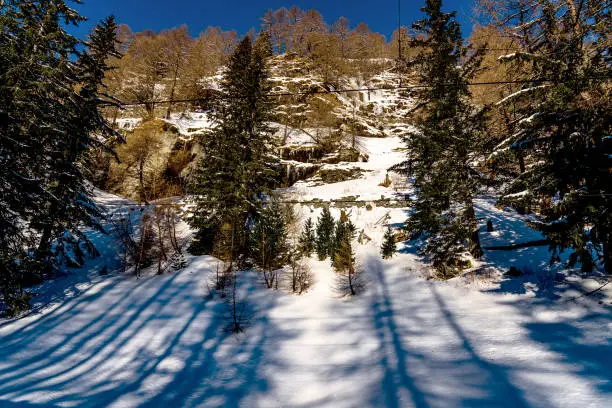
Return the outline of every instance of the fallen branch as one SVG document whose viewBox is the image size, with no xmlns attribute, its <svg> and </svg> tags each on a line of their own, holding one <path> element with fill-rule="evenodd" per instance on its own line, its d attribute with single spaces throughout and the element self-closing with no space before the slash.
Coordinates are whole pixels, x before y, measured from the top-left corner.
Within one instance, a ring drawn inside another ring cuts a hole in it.
<svg viewBox="0 0 612 408">
<path fill-rule="evenodd" d="M 569 302 L 574 301 L 580 298 L 586 297 L 596 293 L 600 291 L 609 284 L 612 283 L 612 280 L 610 280 L 598 288 L 595 289 L 578 296 L 571 298 L 565 301 L 565 302 Z"/>
<path fill-rule="evenodd" d="M 522 243 L 518 243 L 509 245 L 497 246 L 493 246 L 483 247 L 483 249 L 488 250 L 504 250 L 508 251 L 523 248 L 529 247 L 544 246 L 550 245 L 552 241 L 546 240 L 538 240 L 534 241 L 530 241 Z"/>
</svg>

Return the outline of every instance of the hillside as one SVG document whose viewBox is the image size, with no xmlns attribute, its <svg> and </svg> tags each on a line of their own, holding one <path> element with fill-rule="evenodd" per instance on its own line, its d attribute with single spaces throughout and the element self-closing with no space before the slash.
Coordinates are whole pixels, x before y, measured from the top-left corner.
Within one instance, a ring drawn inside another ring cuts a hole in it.
<svg viewBox="0 0 612 408">
<path fill-rule="evenodd" d="M 327 172 L 332 164 L 344 161 L 367 161 L 368 151 L 356 141 L 362 137 L 387 137 L 402 134 L 407 127 L 405 116 L 413 102 L 397 89 L 399 79 L 390 60 L 373 60 L 370 74 L 346 73 L 337 77 L 331 85 L 309 60 L 295 56 L 283 54 L 272 58 L 269 63 L 271 94 L 283 95 L 271 97 L 275 107 L 275 122 L 270 124 L 276 129 L 276 136 L 282 161 L 284 175 L 279 182 L 285 187 L 303 179 L 320 176 L 321 172 Z M 164 114 L 167 104 L 158 105 L 154 110 L 155 119 L 148 118 L 141 105 L 129 106 L 119 113 L 111 111 L 109 118 L 126 139 L 128 147 L 117 145 L 120 160 L 127 163 L 123 167 L 108 157 L 104 159 L 109 170 L 109 176 L 94 183 L 97 187 L 141 201 L 139 186 L 140 173 L 131 168 L 131 140 L 140 136 L 134 134 L 155 131 L 154 143 L 146 143 L 150 146 L 144 173 L 146 188 L 151 190 L 149 200 L 180 194 L 189 181 L 193 165 L 200 159 L 197 139 L 205 136 L 212 126 L 211 109 L 203 101 L 200 105 L 191 103 L 173 104 L 173 112 L 168 118 Z M 201 78 L 207 89 L 213 91 L 219 88 L 220 74 Z M 346 89 L 361 89 L 355 92 L 333 92 Z M 167 181 L 169 172 L 175 178 Z"/>
<path fill-rule="evenodd" d="M 304 200 L 363 200 L 373 207 L 369 211 L 364 203 L 336 203 L 331 212 L 337 217 L 341 206 L 372 241 L 356 245 L 358 261 L 366 276 L 365 293 L 349 299 L 336 293 L 337 279 L 327 261 L 309 260 L 315 283 L 308 292 L 300 296 L 289 294 L 286 279 L 278 291 L 265 290 L 260 273 L 253 270 L 240 271 L 238 297 L 246 331 L 236 336 L 226 332 L 230 321 L 227 304 L 211 294 L 210 283 L 219 262 L 213 258 L 189 256 L 186 268 L 160 276 L 150 275 L 138 280 L 115 272 L 108 276 L 99 276 L 99 261 L 56 281 L 50 292 L 57 294 L 65 281 L 64 295 L 49 303 L 43 288 L 36 304 L 43 303 L 33 316 L 0 325 L 0 406 L 280 406 L 451 406 L 472 405 L 563 407 L 605 406 L 610 400 L 610 341 L 612 288 L 607 288 L 595 295 L 571 301 L 576 296 L 598 286 L 596 281 L 562 273 L 563 281 L 546 276 L 548 254 L 544 247 L 503 252 L 487 251 L 473 281 L 470 273 L 446 283 L 427 279 L 428 269 L 409 242 L 400 244 L 398 255 L 391 260 L 381 260 L 378 253 L 384 225 L 403 222 L 407 208 L 390 204 L 402 193 L 410 193 L 409 185 L 396 179 L 389 188 L 378 186 L 390 165 L 402 159 L 397 138 L 358 138 L 369 157 L 369 162 L 329 165 L 338 168 L 361 168 L 365 173 L 361 178 L 328 184 L 306 180 L 281 191 L 283 197 Z M 484 245 L 518 242 L 534 237 L 517 213 L 495 209 L 486 199 L 478 202 L 479 217 L 494 220 L 499 232 L 487 234 L 482 223 Z M 117 197 L 102 195 L 97 199 L 112 212 L 128 212 L 135 206 Z M 315 203 L 295 205 L 300 218 L 316 217 L 321 207 Z M 512 265 L 532 267 L 535 273 L 516 278 L 501 275 Z M 95 242 L 112 252 L 110 237 L 99 236 Z M 110 254 L 102 258 L 111 269 Z"/>
<path fill-rule="evenodd" d="M 350 2 L 353 17 L 387 21 L 384 35 L 340 16 L 329 25 L 317 9 L 284 8 L 262 12 L 260 2 L 168 4 L 151 1 L 134 13 L 135 2 L 96 2 L 96 11 L 132 10 L 102 19 L 81 39 L 70 33 L 86 22 L 86 2 L 64 0 L 0 1 L 0 381 L 0 408 L 108 407 L 532 407 L 559 408 L 612 407 L 612 79 L 610 1 L 598 0 L 475 1 L 473 27 L 460 27 L 461 13 L 439 0 L 425 0 L 409 26 L 401 26 L 403 3 L 391 21 L 382 4 Z M 209 26 L 197 36 L 185 25 L 163 28 L 189 16 L 209 24 L 201 9 L 222 11 L 237 30 Z M 123 21 L 154 28 L 134 33 Z M 248 13 L 256 27 L 241 36 Z M 325 11 L 347 9 L 327 1 Z"/>
</svg>

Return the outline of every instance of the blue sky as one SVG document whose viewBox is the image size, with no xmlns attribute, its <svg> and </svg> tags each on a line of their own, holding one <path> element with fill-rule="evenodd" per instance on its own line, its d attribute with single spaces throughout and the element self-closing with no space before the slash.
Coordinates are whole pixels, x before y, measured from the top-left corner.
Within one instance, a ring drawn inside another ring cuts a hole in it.
<svg viewBox="0 0 612 408">
<path fill-rule="evenodd" d="M 140 31 L 148 28 L 157 31 L 187 24 L 192 35 L 196 36 L 208 26 L 220 26 L 226 30 L 235 29 L 241 34 L 246 33 L 252 27 L 259 28 L 260 18 L 267 9 L 289 8 L 294 4 L 303 9 L 315 8 L 321 12 L 327 22 L 331 23 L 341 16 L 348 18 L 353 26 L 360 22 L 366 22 L 373 31 L 379 32 L 389 37 L 397 25 L 397 0 L 295 0 L 291 1 L 271 0 L 235 0 L 231 1 L 217 0 L 84 0 L 85 4 L 74 6 L 82 15 L 89 18 L 88 22 L 72 32 L 81 37 L 88 33 L 93 24 L 109 14 L 114 14 L 120 23 L 128 24 L 134 31 Z M 457 10 L 464 36 L 469 36 L 473 22 L 473 0 L 445 0 L 444 7 L 448 10 Z M 419 9 L 425 0 L 402 0 L 402 24 L 406 26 L 421 15 Z"/>
</svg>

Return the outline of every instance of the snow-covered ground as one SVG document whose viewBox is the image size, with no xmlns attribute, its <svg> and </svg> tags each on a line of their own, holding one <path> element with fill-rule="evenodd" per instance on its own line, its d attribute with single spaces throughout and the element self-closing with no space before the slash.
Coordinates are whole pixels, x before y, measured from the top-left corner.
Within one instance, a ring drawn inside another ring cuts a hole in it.
<svg viewBox="0 0 612 408">
<path fill-rule="evenodd" d="M 585 303 L 553 304 L 547 301 L 525 303 L 519 296 L 485 294 L 466 287 L 424 280 L 412 273 L 419 264 L 413 255 L 402 255 L 391 261 L 381 261 L 375 252 L 361 258 L 369 279 L 366 293 L 353 299 L 340 299 L 330 288 L 334 280 L 329 265 L 312 261 L 318 282 L 308 294 L 296 297 L 281 291 L 266 291 L 254 272 L 243 272 L 241 300 L 249 317 L 246 333 L 237 336 L 226 333 L 227 306 L 207 295 L 206 278 L 215 269 L 215 261 L 209 257 L 193 258 L 188 268 L 178 273 L 138 280 L 114 277 L 95 285 L 81 295 L 33 317 L 0 327 L 0 406 L 30 407 L 49 406 L 170 406 L 174 407 L 209 406 L 473 406 L 610 407 L 612 388 L 612 316 L 600 306 Z"/>
<path fill-rule="evenodd" d="M 298 297 L 285 290 L 266 290 L 257 271 L 239 272 L 239 305 L 245 319 L 246 331 L 238 336 L 228 333 L 228 305 L 209 294 L 208 283 L 218 266 L 212 257 L 190 257 L 184 270 L 141 279 L 113 274 L 80 283 L 78 294 L 61 297 L 31 316 L 12 322 L 0 322 L 0 407 L 159 407 L 239 406 L 354 407 L 384 406 L 399 407 L 452 407 L 461 406 L 612 407 L 612 287 L 606 287 L 594 296 L 572 299 L 600 286 L 598 279 L 583 279 L 566 271 L 553 275 L 546 247 L 523 248 L 512 251 L 488 251 L 472 273 L 446 282 L 425 279 L 430 273 L 410 242 L 399 245 L 399 254 L 391 260 L 380 260 L 379 247 L 385 225 L 403 222 L 408 210 L 376 201 L 411 192 L 398 177 L 389 187 L 380 186 L 388 167 L 402 159 L 398 138 L 359 140 L 371 158 L 367 163 L 338 164 L 340 168 L 357 167 L 367 171 L 359 179 L 330 184 L 303 182 L 282 191 L 287 198 L 337 200 L 350 196 L 357 200 L 372 200 L 372 209 L 356 204 L 345 209 L 358 229 L 373 240 L 354 246 L 367 283 L 365 292 L 353 298 L 342 297 L 334 290 L 336 277 L 328 261 L 309 261 L 316 282 L 308 292 Z M 517 213 L 501 211 L 485 199 L 477 201 L 478 217 L 492 219 L 497 231 L 482 234 L 483 246 L 505 245 L 540 239 Z M 320 207 L 306 204 L 295 206 L 300 218 L 317 217 Z M 513 264 L 531 272 L 517 279 L 501 275 Z M 104 196 L 105 204 L 125 210 L 131 205 L 111 196 Z M 94 265 L 75 272 L 75 276 L 88 276 L 101 265 L 97 259 Z M 333 208 L 332 214 L 337 218 L 341 209 Z"/>
<path fill-rule="evenodd" d="M 320 199 L 325 201 L 338 200 L 349 197 L 354 200 L 401 199 L 399 193 L 406 194 L 410 191 L 402 182 L 400 186 L 392 184 L 389 188 L 378 185 L 384 182 L 389 167 L 402 161 L 404 156 L 401 150 L 402 145 L 399 137 L 391 137 L 383 139 L 375 138 L 357 137 L 356 142 L 362 152 L 369 156 L 368 162 L 329 164 L 324 166 L 323 169 L 360 169 L 364 171 L 363 177 L 332 184 L 324 184 L 307 181 L 301 181 L 284 191 L 287 197 L 298 197 L 303 200 L 312 199 Z M 390 177 L 399 182 L 401 178 L 390 172 Z M 361 217 L 357 217 L 354 222 L 362 222 Z"/>
</svg>

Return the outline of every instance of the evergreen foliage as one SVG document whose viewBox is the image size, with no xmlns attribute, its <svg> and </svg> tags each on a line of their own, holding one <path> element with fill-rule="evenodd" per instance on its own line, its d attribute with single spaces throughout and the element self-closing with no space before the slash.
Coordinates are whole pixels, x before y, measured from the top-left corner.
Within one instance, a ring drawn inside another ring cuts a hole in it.
<svg viewBox="0 0 612 408">
<path fill-rule="evenodd" d="M 184 269 L 188 264 L 187 260 L 185 258 L 184 254 L 180 253 L 176 253 L 173 259 L 172 266 L 173 269 L 178 271 L 179 270 Z"/>
<path fill-rule="evenodd" d="M 98 109 L 106 103 L 102 82 L 109 68 L 106 61 L 111 56 L 118 56 L 116 49 L 116 25 L 112 16 L 101 22 L 84 43 L 67 33 L 65 27 L 72 24 L 77 25 L 85 19 L 61 0 L 17 1 L 2 1 L 0 17 L 0 166 L 5 169 L 0 176 L 0 287 L 6 302 L 23 292 L 24 286 L 48 276 L 56 263 L 70 258 L 65 252 L 70 248 L 95 250 L 81 230 L 85 226 L 101 229 L 98 221 L 100 212 L 89 196 L 82 164 L 91 149 L 116 136 Z"/>
<path fill-rule="evenodd" d="M 192 186 L 192 191 L 195 195 L 195 206 L 189 221 L 196 230 L 196 240 L 205 246 L 209 246 L 206 241 L 215 236 L 221 225 L 225 223 L 236 225 L 235 245 L 241 253 L 245 254 L 248 223 L 262 207 L 262 198 L 275 184 L 278 159 L 274 154 L 275 141 L 273 137 L 273 130 L 269 125 L 273 108 L 271 100 L 265 96 L 270 91 L 269 76 L 265 63 L 271 54 L 269 35 L 262 33 L 253 46 L 251 37 L 245 37 L 237 47 L 231 57 L 221 83 L 221 95 L 216 102 L 213 117 L 215 124 L 213 130 L 199 139 L 203 152 Z"/>
<path fill-rule="evenodd" d="M 63 135 L 57 135 L 51 143 L 45 147 L 52 164 L 47 169 L 47 175 L 44 185 L 45 190 L 51 198 L 41 212 L 37 213 L 31 222 L 42 232 L 37 251 L 37 257 L 48 262 L 64 254 L 51 253 L 51 243 L 58 240 L 72 242 L 87 241 L 86 237 L 81 231 L 83 226 L 95 227 L 103 231 L 98 221 L 101 214 L 94 203 L 89 197 L 81 164 L 92 147 L 101 146 L 103 140 L 115 137 L 115 133 L 98 110 L 105 103 L 100 98 L 103 91 L 102 83 L 106 71 L 110 69 L 106 64 L 107 57 L 116 56 L 116 25 L 112 17 L 99 24 L 90 36 L 86 50 L 77 54 L 78 58 L 74 67 L 67 63 L 64 79 L 70 84 L 80 87 L 75 101 L 65 93 L 66 89 L 58 89 L 54 96 L 53 107 L 45 106 L 56 111 L 50 119 L 57 121 L 62 128 Z M 61 241 L 57 248 L 62 249 Z M 76 78 L 71 79 L 71 72 Z M 62 107 L 58 113 L 58 105 Z"/>
<path fill-rule="evenodd" d="M 299 238 L 298 243 L 298 247 L 301 254 L 305 257 L 310 257 L 312 253 L 315 249 L 316 242 L 316 238 L 313 223 L 311 217 L 305 222 L 303 230 Z"/>
<path fill-rule="evenodd" d="M 277 277 L 274 271 L 280 268 L 286 263 L 288 251 L 287 238 L 287 230 L 285 220 L 282 214 L 280 206 L 277 202 L 272 201 L 261 210 L 255 219 L 254 225 L 250 235 L 250 242 L 249 246 L 254 261 L 257 266 L 262 269 L 267 286 L 271 288 L 278 283 Z"/>
<path fill-rule="evenodd" d="M 396 246 L 395 237 L 391 226 L 388 226 L 385 232 L 383 239 L 383 243 L 381 247 L 381 252 L 383 259 L 387 259 L 392 258 L 396 251 Z"/>
<path fill-rule="evenodd" d="M 355 264 L 355 254 L 353 250 L 352 243 L 354 236 L 354 227 L 352 230 L 349 222 L 340 222 L 344 225 L 341 227 L 340 234 L 335 235 L 338 239 L 336 249 L 333 256 L 333 266 L 337 273 L 341 275 L 340 280 L 343 281 L 345 276 L 348 284 L 347 288 L 350 295 L 355 295 L 360 285 Z"/>
<path fill-rule="evenodd" d="M 328 207 L 324 207 L 322 213 L 317 222 L 316 231 L 316 245 L 315 243 L 316 250 L 319 260 L 324 260 L 333 253 L 335 223 Z"/>
<path fill-rule="evenodd" d="M 612 153 L 612 98 L 609 83 L 612 72 L 610 61 L 610 37 L 612 28 L 609 3 L 602 1 L 589 2 L 582 7 L 576 7 L 572 2 L 552 1 L 537 1 L 529 10 L 530 25 L 522 28 L 522 47 L 528 51 L 506 55 L 501 61 L 525 67 L 534 73 L 527 79 L 535 81 L 501 101 L 500 106 L 520 106 L 523 118 L 517 130 L 504 143 L 519 155 L 528 157 L 533 164 L 522 172 L 508 188 L 507 193 L 524 192 L 526 197 L 539 198 L 542 220 L 532 224 L 551 241 L 552 261 L 559 261 L 561 252 L 569 248 L 572 252 L 569 259 L 570 268 L 580 261 L 584 272 L 593 269 L 593 254 L 596 250 L 602 256 L 606 272 L 612 273 Z M 517 25 L 521 22 L 511 18 L 509 25 Z"/>
<path fill-rule="evenodd" d="M 335 262 L 335 255 L 337 251 L 341 248 L 343 242 L 347 239 L 353 240 L 356 230 L 355 226 L 344 212 L 341 217 L 336 223 L 334 231 L 334 240 L 329 253 L 332 262 Z"/>
<path fill-rule="evenodd" d="M 470 53 L 468 48 L 464 46 L 459 25 L 455 19 L 455 13 L 446 13 L 441 10 L 441 0 L 427 0 L 423 12 L 427 15 L 412 26 L 418 35 L 410 40 L 410 46 L 421 51 L 408 63 L 418 74 L 419 82 L 428 88 L 416 91 L 417 106 L 413 120 L 415 130 L 408 133 L 403 139 L 406 145 L 408 159 L 392 169 L 414 178 L 415 194 L 414 210 L 407 221 L 406 228 L 413 238 L 426 237 L 426 245 L 421 253 L 429 256 L 435 268 L 445 275 L 452 274 L 458 264 L 459 255 L 468 249 L 475 258 L 481 256 L 477 223 L 473 206 L 473 197 L 482 182 L 479 173 L 473 166 L 473 162 L 483 147 L 486 111 L 477 109 L 469 103 L 468 83 L 480 65 L 480 51 Z M 464 242 L 470 243 L 466 249 Z"/>
</svg>

